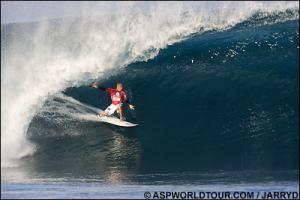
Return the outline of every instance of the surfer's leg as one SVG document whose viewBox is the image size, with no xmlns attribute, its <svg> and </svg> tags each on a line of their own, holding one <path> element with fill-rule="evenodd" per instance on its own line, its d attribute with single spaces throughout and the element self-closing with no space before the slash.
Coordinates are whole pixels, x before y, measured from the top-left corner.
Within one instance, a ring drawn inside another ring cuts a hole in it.
<svg viewBox="0 0 300 200">
<path fill-rule="evenodd" d="M 105 111 L 104 111 L 99 115 L 104 116 L 109 116 L 113 114 L 116 110 L 118 107 L 118 105 L 111 104 L 111 105 L 106 108 Z"/>
<path fill-rule="evenodd" d="M 107 116 L 109 114 L 107 112 L 103 111 L 99 113 L 101 117 L 102 116 Z"/>
<path fill-rule="evenodd" d="M 122 104 L 120 104 L 118 108 L 120 120 L 123 121 L 121 120 L 126 120 L 125 117 L 124 115 L 123 117 L 123 113 Z"/>
<path fill-rule="evenodd" d="M 100 115 L 101 117 L 106 116 L 113 114 L 114 110 L 114 105 L 112 104 L 108 106 L 104 111 L 100 112 Z"/>
<path fill-rule="evenodd" d="M 123 120 L 123 116 L 122 107 L 120 105 L 118 109 L 119 110 L 120 120 L 122 121 Z"/>
</svg>

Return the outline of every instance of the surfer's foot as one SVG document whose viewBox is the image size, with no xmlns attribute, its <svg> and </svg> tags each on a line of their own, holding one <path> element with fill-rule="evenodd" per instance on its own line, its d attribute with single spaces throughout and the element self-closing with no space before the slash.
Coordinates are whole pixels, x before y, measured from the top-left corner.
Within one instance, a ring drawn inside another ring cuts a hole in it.
<svg viewBox="0 0 300 200">
<path fill-rule="evenodd" d="M 119 119 L 121 120 L 119 121 L 122 121 L 127 120 L 125 119 L 127 118 L 123 117 Z"/>
</svg>

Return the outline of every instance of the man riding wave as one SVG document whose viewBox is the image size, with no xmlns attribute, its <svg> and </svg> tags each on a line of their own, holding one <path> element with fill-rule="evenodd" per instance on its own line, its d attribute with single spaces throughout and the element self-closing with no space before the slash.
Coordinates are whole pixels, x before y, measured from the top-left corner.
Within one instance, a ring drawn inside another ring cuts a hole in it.
<svg viewBox="0 0 300 200">
<path fill-rule="evenodd" d="M 128 103 L 130 109 L 134 111 L 134 107 L 130 102 L 126 95 L 125 91 L 123 90 L 123 86 L 121 83 L 117 83 L 116 88 L 107 88 L 101 87 L 98 85 L 94 83 L 90 86 L 107 92 L 110 93 L 112 104 L 106 108 L 104 112 L 99 113 L 101 117 L 102 116 L 109 116 L 113 114 L 116 110 L 119 114 L 120 118 L 121 121 L 125 119 L 123 115 L 122 104 L 123 106 L 123 101 L 127 103 Z"/>
</svg>

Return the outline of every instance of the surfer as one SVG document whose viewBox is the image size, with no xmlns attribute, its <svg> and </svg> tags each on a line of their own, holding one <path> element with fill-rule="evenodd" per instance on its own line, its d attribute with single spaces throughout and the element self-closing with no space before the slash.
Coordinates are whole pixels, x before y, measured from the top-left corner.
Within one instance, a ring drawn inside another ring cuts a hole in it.
<svg viewBox="0 0 300 200">
<path fill-rule="evenodd" d="M 116 88 L 107 88 L 101 87 L 98 85 L 94 83 L 90 85 L 92 86 L 91 87 L 99 89 L 107 92 L 110 93 L 112 104 L 106 108 L 104 112 L 99 113 L 101 117 L 102 116 L 107 116 L 112 115 L 116 110 L 119 114 L 120 118 L 121 121 L 125 119 L 123 115 L 122 104 L 123 106 L 123 101 L 129 104 L 129 109 L 134 110 L 134 106 L 132 104 L 131 105 L 129 100 L 126 96 L 126 94 L 124 90 L 123 91 L 123 86 L 121 83 L 117 83 Z"/>
</svg>

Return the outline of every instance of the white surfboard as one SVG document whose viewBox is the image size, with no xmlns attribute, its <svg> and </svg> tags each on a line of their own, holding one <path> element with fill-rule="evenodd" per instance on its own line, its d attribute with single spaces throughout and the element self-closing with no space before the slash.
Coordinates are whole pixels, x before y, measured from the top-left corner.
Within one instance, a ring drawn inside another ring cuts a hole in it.
<svg viewBox="0 0 300 200">
<path fill-rule="evenodd" d="M 113 116 L 109 117 L 111 116 L 107 117 L 109 116 L 101 116 L 97 115 L 99 120 L 99 121 L 108 123 L 119 126 L 124 127 L 133 127 L 138 125 L 139 124 L 134 124 L 130 122 L 125 121 L 121 121 L 120 119 Z"/>
</svg>

